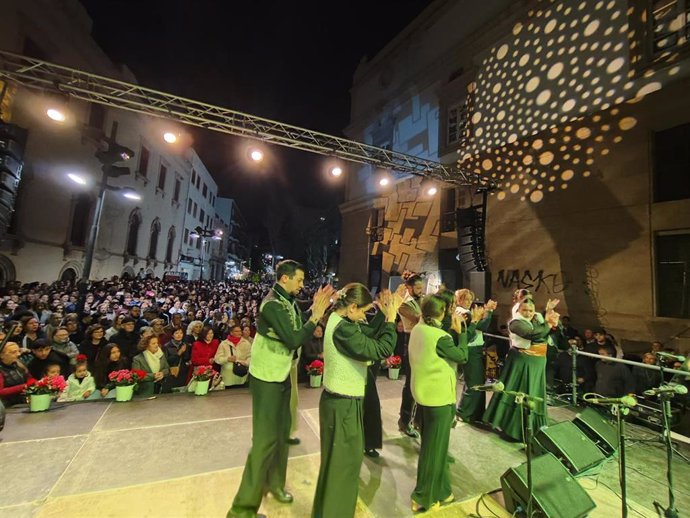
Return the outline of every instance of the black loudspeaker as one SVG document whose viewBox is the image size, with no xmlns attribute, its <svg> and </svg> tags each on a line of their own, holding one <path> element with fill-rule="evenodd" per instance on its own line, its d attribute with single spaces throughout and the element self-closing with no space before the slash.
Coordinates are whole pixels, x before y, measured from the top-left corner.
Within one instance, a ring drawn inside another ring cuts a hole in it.
<svg viewBox="0 0 690 518">
<path fill-rule="evenodd" d="M 536 452 L 547 452 L 551 453 L 562 462 L 565 467 L 573 474 L 577 474 L 592 467 L 605 460 L 605 456 L 595 443 L 591 440 L 572 422 L 567 421 L 543 428 L 535 435 L 534 444 Z"/>
<path fill-rule="evenodd" d="M 612 455 L 619 447 L 619 442 L 618 433 L 616 428 L 607 417 L 590 407 L 587 407 L 580 413 L 575 418 L 573 422 L 590 440 L 594 442 L 597 446 L 607 457 Z"/>
<path fill-rule="evenodd" d="M 542 512 L 536 516 L 547 518 L 583 518 L 597 506 L 589 495 L 578 482 L 559 461 L 556 457 L 548 453 L 532 459 L 533 497 L 533 509 Z M 517 467 L 508 469 L 501 477 L 501 484 L 507 511 L 514 514 L 519 507 L 525 512 L 528 499 L 527 464 L 524 463 Z"/>
<path fill-rule="evenodd" d="M 469 288 L 475 295 L 477 301 L 485 302 L 491 298 L 491 275 L 489 271 L 479 271 L 475 272 L 468 272 L 467 275 L 469 283 Z"/>
</svg>

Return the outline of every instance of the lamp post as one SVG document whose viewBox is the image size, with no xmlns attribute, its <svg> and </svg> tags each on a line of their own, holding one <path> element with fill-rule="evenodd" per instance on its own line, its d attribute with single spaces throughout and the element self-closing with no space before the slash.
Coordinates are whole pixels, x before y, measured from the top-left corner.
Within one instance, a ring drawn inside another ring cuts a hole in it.
<svg viewBox="0 0 690 518">
<path fill-rule="evenodd" d="M 222 238 L 223 231 L 221 229 L 203 228 L 198 226 L 190 233 L 190 237 L 195 238 L 202 238 L 201 250 L 201 254 L 200 275 L 200 280 L 203 280 L 203 270 L 205 250 L 205 244 L 206 240 L 205 238 L 209 237 L 213 240 L 220 241 Z"/>
<path fill-rule="evenodd" d="M 81 314 L 83 310 L 90 277 L 94 254 L 100 227 L 100 222 L 103 209 L 105 194 L 107 190 L 123 192 L 124 196 L 131 199 L 142 199 L 132 189 L 108 185 L 108 178 L 114 178 L 130 174 L 129 168 L 122 166 L 116 166 L 115 163 L 128 160 L 134 156 L 134 152 L 111 139 L 107 139 L 108 149 L 99 151 L 95 155 L 102 164 L 101 170 L 102 172 L 92 226 L 90 230 L 89 237 L 85 248 L 83 269 L 78 288 L 80 294 L 76 313 Z M 70 179 L 82 185 L 88 182 L 77 175 L 69 174 Z"/>
</svg>

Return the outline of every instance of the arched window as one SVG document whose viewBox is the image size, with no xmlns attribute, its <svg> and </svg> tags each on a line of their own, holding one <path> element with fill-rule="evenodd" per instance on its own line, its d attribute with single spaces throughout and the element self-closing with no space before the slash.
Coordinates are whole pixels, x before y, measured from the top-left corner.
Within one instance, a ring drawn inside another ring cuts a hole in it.
<svg viewBox="0 0 690 518">
<path fill-rule="evenodd" d="M 176 235 L 175 227 L 173 226 L 169 229 L 167 246 L 166 251 L 165 262 L 172 263 L 173 250 L 174 242 Z"/>
<path fill-rule="evenodd" d="M 140 210 L 137 208 L 132 211 L 129 218 L 128 234 L 127 237 L 126 253 L 131 256 L 136 256 L 136 253 L 138 241 L 139 230 L 142 220 Z"/>
<path fill-rule="evenodd" d="M 150 240 L 149 249 L 148 253 L 147 258 L 156 260 L 156 255 L 161 226 L 159 218 L 155 218 L 151 226 L 150 236 Z"/>
<path fill-rule="evenodd" d="M 70 233 L 70 243 L 74 246 L 83 247 L 85 246 L 88 233 L 88 225 L 91 211 L 92 201 L 88 194 L 80 194 L 74 201 Z"/>
</svg>

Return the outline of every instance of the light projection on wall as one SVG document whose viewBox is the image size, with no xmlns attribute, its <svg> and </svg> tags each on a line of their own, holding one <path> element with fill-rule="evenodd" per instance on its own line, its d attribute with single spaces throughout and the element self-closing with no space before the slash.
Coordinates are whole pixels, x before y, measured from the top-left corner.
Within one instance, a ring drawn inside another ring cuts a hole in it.
<svg viewBox="0 0 690 518">
<path fill-rule="evenodd" d="M 666 45 L 666 50 L 658 55 L 645 58 L 663 62 L 666 67 L 649 68 L 643 61 L 648 16 L 660 17 L 661 13 L 631 8 L 626 0 L 567 2 L 552 2 L 544 0 L 542 8 L 529 11 L 526 19 L 516 24 L 509 35 L 493 47 L 484 61 L 476 80 L 468 85 L 468 97 L 473 100 L 466 145 L 458 150 L 460 167 L 491 177 L 501 188 L 495 195 L 499 200 L 514 196 L 537 203 L 543 200 L 546 193 L 566 187 L 577 176 L 589 177 L 598 158 L 607 154 L 638 123 L 629 105 L 654 92 L 681 72 L 680 64 L 672 66 L 678 55 L 673 46 Z M 683 23 L 665 25 L 682 32 L 687 29 L 687 19 L 683 17 Z"/>
</svg>

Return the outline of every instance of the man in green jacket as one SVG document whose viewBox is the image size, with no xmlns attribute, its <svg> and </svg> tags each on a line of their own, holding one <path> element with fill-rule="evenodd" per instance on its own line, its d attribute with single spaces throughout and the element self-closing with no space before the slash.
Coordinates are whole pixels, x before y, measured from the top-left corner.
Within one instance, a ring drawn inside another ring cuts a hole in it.
<svg viewBox="0 0 690 518">
<path fill-rule="evenodd" d="M 316 325 L 329 306 L 333 289 L 330 285 L 318 290 L 314 297 L 310 318 L 304 326 L 301 314 L 294 298 L 304 286 L 305 271 L 303 266 L 293 260 L 284 260 L 277 265 L 276 272 L 277 281 L 262 302 L 257 320 L 257 331 L 252 347 L 252 355 L 249 371 L 249 380 L 252 397 L 252 446 L 248 455 L 240 486 L 226 518 L 256 518 L 264 493 L 271 493 L 276 500 L 282 503 L 292 503 L 293 497 L 285 489 L 288 454 L 288 442 L 291 422 L 290 411 L 290 398 L 291 392 L 290 373 L 294 351 L 310 338 Z"/>
</svg>

